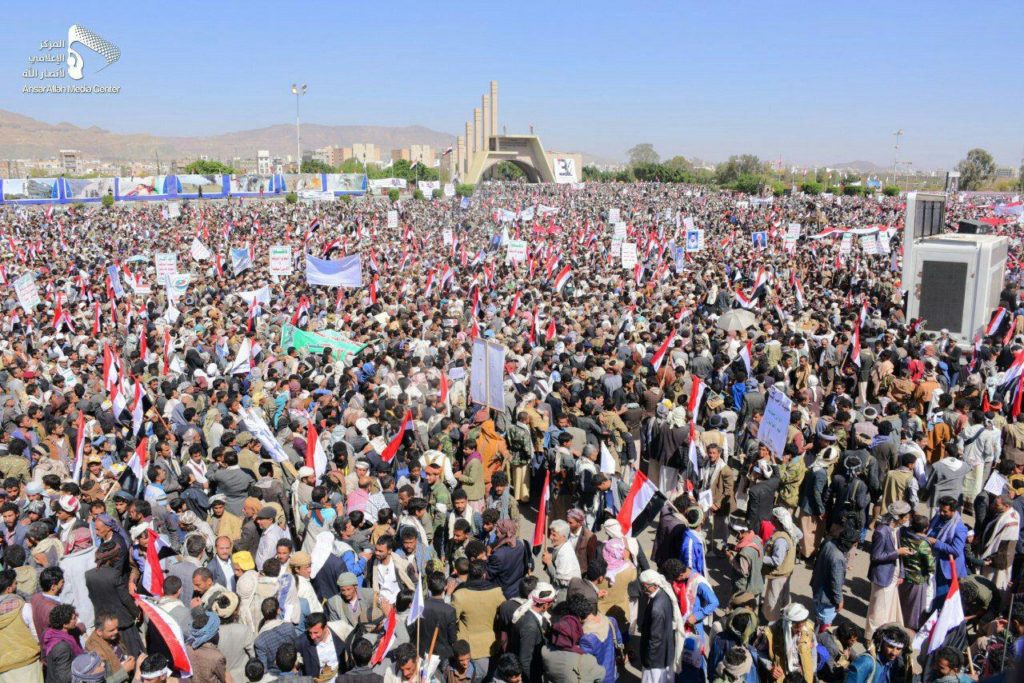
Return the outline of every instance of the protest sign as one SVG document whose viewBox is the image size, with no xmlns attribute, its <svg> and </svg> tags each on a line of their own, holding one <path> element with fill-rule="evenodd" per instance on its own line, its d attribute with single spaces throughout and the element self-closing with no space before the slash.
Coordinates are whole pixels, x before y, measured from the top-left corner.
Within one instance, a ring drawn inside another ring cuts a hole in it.
<svg viewBox="0 0 1024 683">
<path fill-rule="evenodd" d="M 41 302 L 33 273 L 25 273 L 14 281 L 14 287 L 19 303 L 27 313 L 31 313 L 37 305 Z"/>
<path fill-rule="evenodd" d="M 610 208 L 608 215 L 608 222 L 614 224 L 620 222 L 620 208 Z"/>
<path fill-rule="evenodd" d="M 506 348 L 502 344 L 477 338 L 473 344 L 470 383 L 470 397 L 473 402 L 484 405 L 499 411 L 505 411 L 504 374 Z"/>
<path fill-rule="evenodd" d="M 387 215 L 387 228 L 398 228 L 398 214 L 397 210 L 388 210 Z"/>
<path fill-rule="evenodd" d="M 272 276 L 287 276 L 293 274 L 293 268 L 292 249 L 290 245 L 273 245 L 269 247 L 269 274 Z"/>
<path fill-rule="evenodd" d="M 516 263 L 527 260 L 528 245 L 525 240 L 509 240 L 507 243 L 506 262 L 511 263 Z"/>
<path fill-rule="evenodd" d="M 621 265 L 623 269 L 631 270 L 634 268 L 638 260 L 637 253 L 637 246 L 635 242 L 623 242 L 621 245 Z"/>
<path fill-rule="evenodd" d="M 792 400 L 772 386 L 769 393 L 764 413 L 757 432 L 757 439 L 768 446 L 769 450 L 779 459 L 785 447 L 790 423 Z"/>
<path fill-rule="evenodd" d="M 613 225 L 613 237 L 618 239 L 625 240 L 627 236 L 627 225 L 623 222 L 618 222 Z"/>
<path fill-rule="evenodd" d="M 157 280 L 158 284 L 165 284 L 167 275 L 174 275 L 177 271 L 176 259 L 177 259 L 176 253 L 163 252 L 154 254 L 154 260 Z"/>
<path fill-rule="evenodd" d="M 446 183 L 443 189 L 443 193 L 445 197 L 450 198 L 455 196 L 455 188 L 453 183 Z"/>
<path fill-rule="evenodd" d="M 696 252 L 702 250 L 704 247 L 704 241 L 703 230 L 697 229 L 686 230 L 686 244 L 685 248 L 687 252 Z"/>
<path fill-rule="evenodd" d="M 442 240 L 444 244 L 449 246 L 453 244 L 453 234 L 452 229 L 446 228 L 442 230 Z"/>
<path fill-rule="evenodd" d="M 294 348 L 299 351 L 306 350 L 310 353 L 319 354 L 326 348 L 330 348 L 335 359 L 348 363 L 366 348 L 367 344 L 359 344 L 348 339 L 339 332 L 331 330 L 322 330 L 318 333 L 302 330 L 287 323 L 282 326 L 281 339 L 281 348 Z"/>
<path fill-rule="evenodd" d="M 842 237 L 840 245 L 840 254 L 844 256 L 849 256 L 852 250 L 852 235 L 849 233 L 845 233 Z"/>
<path fill-rule="evenodd" d="M 799 238 L 801 234 L 802 228 L 801 223 L 792 222 L 788 224 L 786 236 L 787 239 L 795 240 Z"/>
<path fill-rule="evenodd" d="M 108 266 L 107 271 L 110 282 L 111 289 L 114 294 L 115 298 L 121 298 L 125 293 L 120 278 L 120 270 L 116 265 Z"/>
</svg>

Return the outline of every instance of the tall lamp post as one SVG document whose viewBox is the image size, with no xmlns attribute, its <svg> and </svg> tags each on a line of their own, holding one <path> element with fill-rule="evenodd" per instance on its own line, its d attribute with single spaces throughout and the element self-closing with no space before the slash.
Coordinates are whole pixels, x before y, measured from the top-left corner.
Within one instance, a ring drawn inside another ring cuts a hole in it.
<svg viewBox="0 0 1024 683">
<path fill-rule="evenodd" d="M 294 82 L 291 87 L 292 94 L 296 96 L 296 141 L 297 153 L 296 158 L 297 172 L 301 172 L 301 164 L 302 160 L 301 155 L 300 130 L 299 105 L 300 97 L 306 94 L 308 87 L 305 83 L 298 87 Z"/>
</svg>

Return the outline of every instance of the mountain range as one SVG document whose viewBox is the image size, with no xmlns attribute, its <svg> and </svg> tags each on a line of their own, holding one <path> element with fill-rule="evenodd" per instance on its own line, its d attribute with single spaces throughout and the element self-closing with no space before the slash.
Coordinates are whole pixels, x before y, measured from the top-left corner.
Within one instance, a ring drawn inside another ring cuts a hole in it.
<svg viewBox="0 0 1024 683">
<path fill-rule="evenodd" d="M 256 129 L 206 136 L 159 136 L 142 133 L 120 134 L 97 127 L 82 128 L 66 122 L 51 124 L 9 111 L 0 110 L 0 159 L 43 159 L 55 157 L 60 149 L 79 149 L 86 159 L 113 160 L 150 160 L 157 155 L 166 160 L 207 155 L 212 159 L 255 158 L 257 150 L 269 150 L 272 156 L 295 155 L 295 129 L 293 125 L 282 124 Z M 301 125 L 302 148 L 307 150 L 330 146 L 350 146 L 354 143 L 372 143 L 381 149 L 382 157 L 389 158 L 391 150 L 415 144 L 425 144 L 442 151 L 455 142 L 455 136 L 419 126 L 390 127 L 384 126 L 331 126 L 309 123 Z"/>
</svg>

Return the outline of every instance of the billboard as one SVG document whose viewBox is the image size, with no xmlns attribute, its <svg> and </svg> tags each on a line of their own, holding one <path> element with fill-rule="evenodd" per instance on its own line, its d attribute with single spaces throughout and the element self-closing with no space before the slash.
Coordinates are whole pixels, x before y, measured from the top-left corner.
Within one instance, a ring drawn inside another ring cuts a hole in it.
<svg viewBox="0 0 1024 683">
<path fill-rule="evenodd" d="M 337 193 L 358 193 L 366 191 L 366 176 L 363 174 L 326 174 L 326 191 Z"/>
<path fill-rule="evenodd" d="M 95 199 L 107 195 L 113 195 L 115 188 L 114 178 L 94 178 L 92 179 L 65 179 L 66 192 L 69 199 Z"/>
<path fill-rule="evenodd" d="M 3 197 L 5 201 L 58 199 L 58 184 L 56 178 L 29 178 L 27 179 L 3 179 Z"/>
<path fill-rule="evenodd" d="M 269 175 L 243 174 L 245 175 L 234 175 L 230 176 L 229 187 L 230 194 L 240 194 L 251 193 L 255 194 L 262 193 L 269 194 L 273 192 L 272 187 L 273 176 Z"/>
<path fill-rule="evenodd" d="M 208 175 L 187 174 L 183 175 L 177 175 L 178 187 L 178 195 L 198 195 L 201 191 L 204 196 L 223 194 L 222 175 Z"/>
<path fill-rule="evenodd" d="M 135 198 L 155 196 L 165 196 L 170 193 L 167 184 L 168 176 L 160 175 L 161 176 L 119 177 L 118 182 L 118 198 Z"/>
<path fill-rule="evenodd" d="M 287 192 L 298 192 L 304 190 L 323 191 L 321 174 L 284 174 L 285 186 Z"/>
</svg>

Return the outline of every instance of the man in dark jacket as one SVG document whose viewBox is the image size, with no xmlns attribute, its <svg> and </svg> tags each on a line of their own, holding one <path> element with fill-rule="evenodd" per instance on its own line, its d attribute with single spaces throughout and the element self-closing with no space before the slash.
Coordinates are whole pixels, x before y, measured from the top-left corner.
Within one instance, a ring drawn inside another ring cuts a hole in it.
<svg viewBox="0 0 1024 683">
<path fill-rule="evenodd" d="M 353 644 L 351 653 L 354 666 L 350 671 L 337 677 L 336 683 L 381 683 L 384 679 L 382 675 L 375 673 L 369 666 L 374 650 L 373 644 L 365 638 L 360 638 Z"/>
<path fill-rule="evenodd" d="M 455 609 L 443 601 L 447 580 L 443 573 L 434 571 L 427 574 L 427 586 L 430 596 L 424 602 L 423 614 L 419 621 L 420 645 L 420 656 L 428 651 L 436 629 L 436 642 L 433 653 L 446 663 L 454 653 L 453 645 L 457 638 L 457 623 Z M 415 633 L 417 626 L 409 626 L 411 633 Z"/>
<path fill-rule="evenodd" d="M 645 678 L 649 677 L 653 680 L 667 680 L 671 677 L 675 658 L 674 613 L 670 586 L 665 578 L 655 570 L 646 570 L 640 574 L 641 588 L 639 610 L 639 629 L 642 640 L 640 655 L 642 668 Z"/>
<path fill-rule="evenodd" d="M 127 578 L 116 569 L 122 561 L 120 545 L 113 541 L 107 541 L 100 545 L 96 552 L 97 567 L 86 571 L 85 576 L 86 587 L 96 614 L 109 613 L 117 617 L 122 645 L 129 655 L 136 656 L 144 650 L 139 632 L 135 625 L 140 611 L 128 591 Z"/>
<path fill-rule="evenodd" d="M 544 671 L 541 654 L 550 626 L 548 612 L 555 601 L 556 591 L 550 583 L 539 582 L 528 598 L 526 603 L 516 610 L 509 651 L 517 656 L 526 680 L 541 680 Z"/>
<path fill-rule="evenodd" d="M 334 671 L 334 675 L 349 671 L 349 653 L 346 645 L 327 625 L 327 618 L 323 612 L 309 614 L 305 619 L 305 632 L 296 638 L 295 647 L 302 660 L 302 675 L 318 678 L 328 668 Z M 318 646 L 328 642 L 333 642 L 333 651 L 321 661 Z"/>
<path fill-rule="evenodd" d="M 762 522 L 770 520 L 775 501 L 775 496 L 779 486 L 778 471 L 766 461 L 760 459 L 751 470 L 751 479 L 752 483 L 748 491 L 746 525 L 756 533 L 760 532 Z"/>
<path fill-rule="evenodd" d="M 817 557 L 812 573 L 811 584 L 818 627 L 829 627 L 836 616 L 843 607 L 843 587 L 845 580 L 847 563 L 846 554 L 857 541 L 856 532 L 851 529 L 845 529 L 838 538 L 828 540 L 822 547 Z"/>
</svg>

